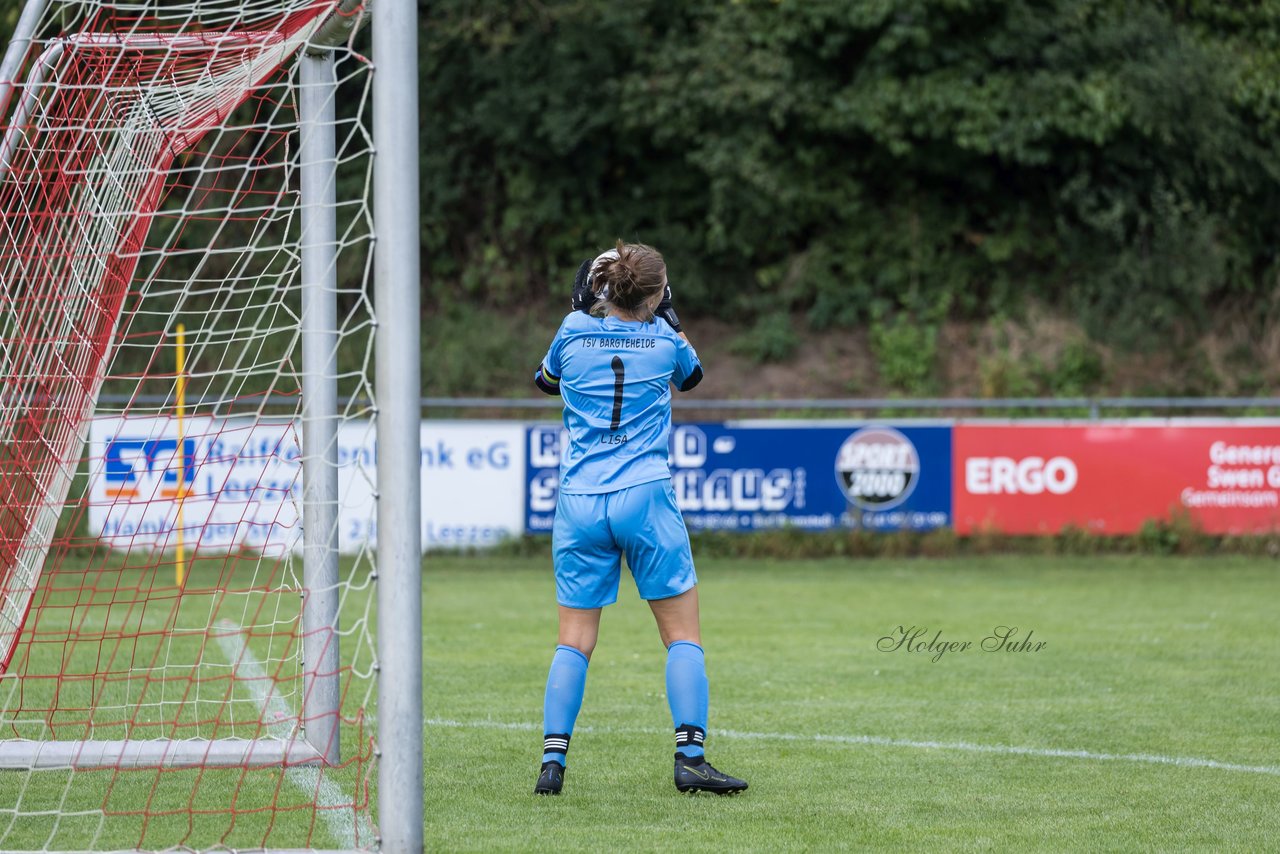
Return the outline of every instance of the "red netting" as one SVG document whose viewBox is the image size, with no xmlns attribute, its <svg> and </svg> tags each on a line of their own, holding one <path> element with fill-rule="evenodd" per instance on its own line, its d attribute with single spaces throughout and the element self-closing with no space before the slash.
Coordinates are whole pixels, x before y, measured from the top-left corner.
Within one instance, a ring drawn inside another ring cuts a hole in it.
<svg viewBox="0 0 1280 854">
<path fill-rule="evenodd" d="M 76 745 L 60 768 L 0 773 L 0 789 L 16 791 L 13 822 L 0 818 L 0 849 L 373 846 L 369 812 L 373 741 L 364 724 L 372 674 L 368 556 L 359 547 L 342 568 L 343 641 L 339 704 L 342 762 L 334 767 L 291 766 L 252 750 L 226 768 L 161 758 L 111 761 L 91 770 L 75 766 L 101 743 L 182 742 L 185 750 L 219 750 L 226 739 L 288 745 L 320 722 L 305 718 L 302 605 L 312 595 L 300 582 L 300 385 L 295 356 L 298 331 L 297 125 L 291 60 L 334 1 L 272 4 L 247 2 L 166 4 L 149 17 L 91 8 L 73 32 L 32 45 L 25 82 L 11 96 L 0 161 L 0 659 L 0 760 L 16 741 Z M 178 428 L 174 332 L 185 323 L 188 387 Z M 355 56 L 348 88 L 363 99 L 366 64 Z M 346 241 L 365 253 L 372 236 L 353 225 Z M 354 315 L 368 309 L 361 280 L 351 285 Z M 66 18 L 71 3 L 54 3 L 47 24 Z M 349 433 L 370 432 L 366 421 L 353 412 Z M 369 323 L 351 321 L 358 348 Z M 361 223 L 363 194 L 346 221 Z M 365 145 L 362 134 L 350 134 L 346 145 Z M 360 109 L 343 120 L 360 126 Z"/>
</svg>

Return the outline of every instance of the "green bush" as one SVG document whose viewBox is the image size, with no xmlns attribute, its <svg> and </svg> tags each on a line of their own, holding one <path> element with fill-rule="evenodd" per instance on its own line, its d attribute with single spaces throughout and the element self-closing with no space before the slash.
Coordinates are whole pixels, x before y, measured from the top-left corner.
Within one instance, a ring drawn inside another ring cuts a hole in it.
<svg viewBox="0 0 1280 854">
<path fill-rule="evenodd" d="M 871 324 L 870 342 L 881 376 L 894 388 L 909 395 L 924 396 L 934 391 L 935 368 L 937 357 L 937 327 L 929 324 L 913 322 L 906 314 L 898 313 L 888 322 L 876 321 Z"/>
<path fill-rule="evenodd" d="M 498 0 L 444 0 L 422 7 L 424 262 L 430 289 L 492 306 L 558 298 L 576 261 L 620 237 L 653 243 L 665 252 L 685 310 L 763 324 L 752 359 L 782 359 L 793 345 L 775 315 L 800 311 L 814 327 L 858 325 L 876 319 L 886 372 L 902 390 L 919 389 L 930 329 L 943 319 L 1013 311 L 1029 296 L 1077 316 L 1096 337 L 1127 346 L 1159 346 L 1196 328 L 1207 304 L 1262 294 L 1280 270 L 1273 225 L 1280 213 L 1280 108 L 1273 83 L 1280 68 L 1280 7 L 1274 5 L 1092 0 L 867 3 L 563 0 L 514 6 Z M 1063 368 L 1063 387 L 1086 389 L 1099 378 L 1089 358 Z M 913 341 L 900 327 L 899 311 L 923 320 Z"/>
<path fill-rule="evenodd" d="M 791 357 L 799 345 L 799 340 L 793 328 L 790 316 L 784 312 L 762 315 L 750 328 L 736 336 L 731 343 L 731 350 L 736 354 L 745 357 L 758 364 L 780 362 L 785 361 Z"/>
<path fill-rule="evenodd" d="M 1045 380 L 1048 391 L 1055 395 L 1065 397 L 1081 397 L 1096 393 L 1106 378 L 1106 370 L 1101 356 L 1096 347 L 1087 340 L 1075 339 L 1065 345 L 1051 369 L 1046 372 Z"/>
<path fill-rule="evenodd" d="M 650 242 L 665 252 L 682 312 L 720 316 L 751 330 L 735 346 L 757 362 L 786 360 L 801 334 L 785 318 L 802 315 L 813 329 L 869 324 L 881 373 L 908 395 L 934 392 L 938 328 L 947 319 L 1014 315 L 1029 299 L 1073 316 L 1095 339 L 1124 348 L 1146 346 L 1183 358 L 1207 318 L 1206 305 L 1254 306 L 1271 297 L 1280 269 L 1274 224 L 1280 217 L 1280 4 L 1087 0 L 902 0 L 894 3 L 776 2 L 552 0 L 521 5 L 495 0 L 441 0 L 420 6 L 422 245 L 424 302 L 430 312 L 559 315 L 577 262 L 621 238 Z M 1086 341 L 1038 376 L 995 361 L 984 368 L 984 384 L 1012 395 L 1035 383 L 1062 394 L 1089 393 L 1106 381 L 1105 365 Z M 1239 385 L 1245 391 L 1265 389 L 1267 376 L 1254 370 Z M 340 169 L 340 183 L 364 178 L 362 162 Z M 16 22 L 16 6 L 0 13 L 0 33 Z M 1208 372 L 1184 391 L 1214 390 Z"/>
</svg>

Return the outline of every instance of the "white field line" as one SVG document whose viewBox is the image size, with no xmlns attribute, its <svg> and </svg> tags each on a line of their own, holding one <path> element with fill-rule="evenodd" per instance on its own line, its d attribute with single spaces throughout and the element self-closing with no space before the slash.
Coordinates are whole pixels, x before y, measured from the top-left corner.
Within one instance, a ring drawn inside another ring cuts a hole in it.
<svg viewBox="0 0 1280 854">
<path fill-rule="evenodd" d="M 1210 769 L 1276 776 L 1280 776 L 1280 766 L 1250 765 L 1200 758 L 1138 753 L 1121 754 L 1082 750 L 979 744 L 961 741 L 955 742 L 925 741 L 862 735 L 811 735 L 723 730 L 712 730 L 714 734 L 722 737 L 759 740 L 824 743 L 958 751 L 964 752 L 1139 763 Z M 540 725 L 527 722 L 504 722 L 487 720 L 461 721 L 442 719 L 431 719 L 426 722 L 428 727 L 494 729 L 528 731 L 540 731 Z M 576 731 L 606 734 L 670 734 L 667 730 L 635 728 L 579 727 Z"/>
<path fill-rule="evenodd" d="M 262 720 L 269 735 L 285 741 L 295 736 L 293 722 L 298 716 L 285 699 L 274 692 L 275 681 L 269 677 L 262 665 L 246 644 L 244 636 L 238 625 L 228 620 L 221 620 L 217 626 L 228 633 L 217 636 L 217 640 L 227 660 L 233 664 L 238 683 L 251 693 L 262 711 Z M 359 837 L 362 845 L 371 846 L 376 836 L 371 824 L 365 816 L 356 814 L 353 808 L 354 798 L 344 793 L 338 784 L 322 774 L 320 768 L 310 765 L 291 765 L 284 768 L 287 779 L 306 796 L 312 797 L 338 845 L 348 849 L 356 848 L 356 822 L 359 821 Z"/>
</svg>

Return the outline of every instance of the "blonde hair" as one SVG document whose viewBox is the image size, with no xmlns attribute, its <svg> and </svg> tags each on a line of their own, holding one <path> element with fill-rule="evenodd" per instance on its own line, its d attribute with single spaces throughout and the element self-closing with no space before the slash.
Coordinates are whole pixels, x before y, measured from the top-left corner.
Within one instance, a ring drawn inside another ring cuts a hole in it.
<svg viewBox="0 0 1280 854">
<path fill-rule="evenodd" d="M 665 261 L 659 250 L 644 244 L 627 244 L 619 239 L 613 249 L 596 258 L 591 271 L 591 286 L 598 299 L 592 309 L 592 315 L 602 316 L 613 308 L 647 322 L 654 318 L 651 301 L 654 295 L 661 293 L 667 283 Z"/>
</svg>

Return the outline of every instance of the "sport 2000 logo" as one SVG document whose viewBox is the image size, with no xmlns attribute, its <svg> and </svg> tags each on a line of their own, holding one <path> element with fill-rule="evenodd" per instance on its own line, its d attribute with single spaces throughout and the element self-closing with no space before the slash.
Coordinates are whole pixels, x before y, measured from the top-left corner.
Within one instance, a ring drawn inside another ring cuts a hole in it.
<svg viewBox="0 0 1280 854">
<path fill-rule="evenodd" d="M 868 511 L 882 511 L 898 506 L 912 494 L 919 480 L 921 466 L 917 448 L 901 433 L 889 427 L 868 427 L 856 431 L 841 444 L 836 456 L 835 473 L 843 493 L 853 505 Z"/>
</svg>

